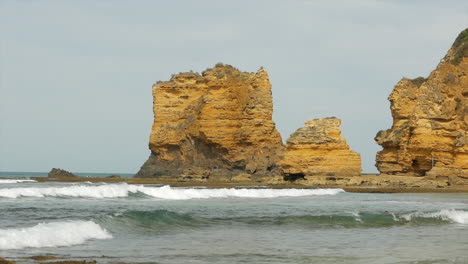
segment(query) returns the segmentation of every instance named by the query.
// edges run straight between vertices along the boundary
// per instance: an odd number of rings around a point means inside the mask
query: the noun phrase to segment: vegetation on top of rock
[[[220,68],[226,68],[231,70],[241,72],[237,68],[233,66],[228,64],[224,64],[220,62],[216,63],[213,69]],[[207,69],[205,70],[213,70],[209,68]]]
[[[426,81],[426,78],[422,77],[418,77],[414,79],[410,79],[410,80],[414,85],[419,86]]]
[[[464,42],[468,42],[468,28],[464,30],[459,34],[459,35],[455,41],[454,46],[456,47],[460,45]]]
[[[468,28],[467,28],[460,33],[456,39],[452,47],[454,51],[452,60],[450,62],[455,65],[458,65],[461,61],[463,57],[468,57]]]

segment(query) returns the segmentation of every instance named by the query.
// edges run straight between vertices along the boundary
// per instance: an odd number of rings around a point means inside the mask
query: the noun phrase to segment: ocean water
[[[0,257],[15,259],[22,263],[28,263],[23,257],[48,254],[68,259],[95,260],[99,263],[377,263],[403,264],[468,263],[468,194],[377,194],[347,193],[340,189],[310,189],[306,190],[172,188],[168,186],[91,183],[37,183],[27,178],[41,175],[28,173],[17,174],[1,173],[3,177],[18,177],[14,179],[0,178]]]

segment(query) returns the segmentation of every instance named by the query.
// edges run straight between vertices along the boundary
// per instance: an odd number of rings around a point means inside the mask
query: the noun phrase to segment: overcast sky
[[[151,85],[158,80],[168,80],[172,74],[191,70],[199,72],[220,62],[233,65],[241,70],[253,72],[264,66],[268,72],[273,86],[274,120],[284,140],[307,120],[322,117],[335,116],[341,118],[343,134],[352,149],[361,153],[364,172],[375,172],[374,162],[375,154],[380,148],[372,139],[379,130],[391,128],[391,117],[387,98],[396,83],[403,77],[427,76],[436,66],[453,42],[458,33],[468,26],[468,2],[464,0],[429,1],[425,0],[378,1],[374,0],[339,1],[329,0],[315,1],[311,0],[225,1],[216,0],[170,1],[91,0],[87,1],[0,0],[0,38],[1,44],[0,79],[0,171],[48,171],[54,166],[77,172],[136,172],[150,154],[147,146],[153,119]]]

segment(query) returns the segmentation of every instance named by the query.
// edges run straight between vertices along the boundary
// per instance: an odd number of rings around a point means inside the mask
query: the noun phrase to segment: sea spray
[[[22,188],[10,188],[0,189],[0,197],[7,198],[32,197],[70,197],[93,198],[99,199],[102,198],[118,198],[127,197],[131,194],[141,193],[148,196],[161,199],[172,200],[206,199],[209,198],[233,198],[237,197],[242,198],[264,198],[287,197],[293,197],[317,195],[335,195],[344,191],[341,189],[237,189],[233,188],[227,189],[173,188],[169,186],[155,187],[148,187],[141,185],[131,185],[123,183],[121,184],[109,184],[97,186],[81,185],[62,187],[54,187],[40,188],[36,187]]]
[[[0,179],[0,184],[12,184],[16,183],[31,182],[36,182],[35,180],[25,179]]]
[[[167,186],[151,188],[140,186],[131,186],[131,192],[137,191],[152,197],[163,199],[182,200],[195,199],[218,198],[233,198],[237,197],[242,198],[264,198],[287,197],[312,196],[313,195],[335,195],[344,191],[341,189],[237,189],[233,188],[227,189],[199,189],[187,188],[189,189],[173,188]]]
[[[113,237],[109,232],[97,224],[91,221],[71,221],[67,222],[40,223],[32,227],[13,229],[0,229],[0,250],[14,249],[31,248],[53,247],[70,246],[80,244],[92,239],[109,239]]]
[[[410,221],[416,219],[439,219],[444,221],[448,221],[461,224],[468,224],[468,213],[467,211],[455,210],[452,209],[450,210],[445,209],[437,212],[416,212],[403,215],[402,216],[405,220]]]
[[[10,188],[0,189],[0,197],[8,198],[31,197],[44,197],[48,196],[53,197],[73,197],[96,198],[109,198],[128,197],[128,185],[124,184],[110,184],[112,185],[91,186],[79,185],[63,187],[51,187],[41,188],[37,187],[17,188]]]

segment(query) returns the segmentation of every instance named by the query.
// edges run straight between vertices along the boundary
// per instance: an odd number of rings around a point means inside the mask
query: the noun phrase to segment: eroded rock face
[[[337,176],[341,175],[346,176],[360,175],[361,171],[361,160],[359,154],[351,150],[347,144],[345,139],[341,137],[341,132],[340,128],[341,120],[336,118],[313,119],[306,122],[304,127],[300,128],[293,133],[287,141],[286,147],[287,149],[285,156],[279,163],[287,177],[292,179],[305,176],[320,175]]]
[[[421,77],[413,80],[404,78],[397,84],[389,97],[393,119],[393,124],[391,129],[378,132],[375,141],[382,146],[383,150],[377,153],[376,166],[381,173],[387,174],[421,176],[453,176],[468,177],[468,35],[468,28],[458,36],[458,37],[450,50],[434,71],[425,79]]]
[[[230,177],[243,173],[259,176],[277,173],[276,163],[284,149],[281,138],[272,119],[272,104],[271,85],[266,71],[262,69],[255,73],[241,72],[229,65],[218,65],[201,73],[183,73],[173,76],[169,81],[156,83],[153,87],[154,109],[154,122],[150,138],[150,145],[151,155],[135,177],[179,177],[205,179],[212,177]]]

